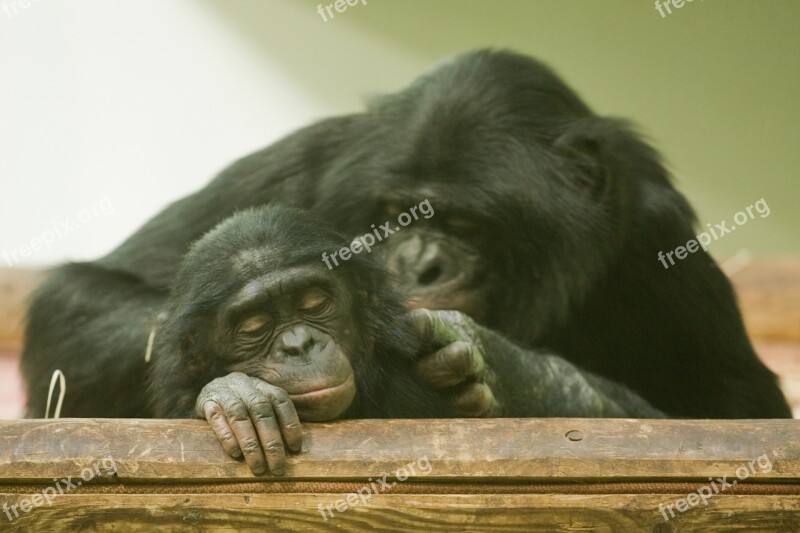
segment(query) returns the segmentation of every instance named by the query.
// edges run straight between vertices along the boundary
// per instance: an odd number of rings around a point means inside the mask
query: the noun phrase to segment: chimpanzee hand
[[[302,443],[302,429],[293,404],[284,390],[240,372],[233,372],[226,376],[214,379],[203,388],[198,397],[195,406],[196,412],[210,423],[223,448],[230,456],[238,459],[244,456],[246,463],[255,475],[265,474],[268,468],[273,475],[283,475],[285,468],[286,452],[284,440],[290,451],[300,451]]]
[[[495,382],[495,373],[487,366],[479,327],[469,316],[457,311],[450,311],[418,309],[411,312],[411,317],[421,338],[423,349],[423,357],[415,364],[415,369],[420,379],[429,386],[440,390],[449,400],[456,414],[466,417],[492,417],[501,415],[501,406],[492,389]]]
[[[550,416],[573,417],[626,417],[663,418],[667,416],[629,389],[605,378],[581,370],[560,356],[540,350],[525,350],[498,334],[477,324],[462,312],[419,309],[410,313],[422,340],[423,356],[416,364],[417,374],[425,383],[447,395],[457,414],[474,417],[529,417]]]

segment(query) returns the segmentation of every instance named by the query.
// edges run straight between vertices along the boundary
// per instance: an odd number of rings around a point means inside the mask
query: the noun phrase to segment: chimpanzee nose
[[[438,256],[435,256],[418,265],[416,283],[420,286],[425,286],[437,284],[445,273]]]
[[[398,245],[388,260],[389,267],[400,276],[406,288],[411,289],[429,288],[446,282],[456,277],[458,273],[453,260],[449,258],[441,243],[434,241],[425,242],[420,236],[414,235]]]
[[[305,325],[298,325],[285,332],[281,335],[279,351],[282,355],[290,357],[306,356],[315,343],[311,333]]]

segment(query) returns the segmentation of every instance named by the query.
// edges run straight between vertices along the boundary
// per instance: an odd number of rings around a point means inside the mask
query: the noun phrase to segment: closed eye
[[[330,301],[330,297],[326,291],[316,287],[308,290],[302,295],[296,307],[303,313],[310,314],[319,313],[326,309]]]
[[[243,320],[239,325],[236,332],[240,335],[252,335],[259,334],[272,324],[272,320],[270,316],[265,314],[260,314],[251,316]]]

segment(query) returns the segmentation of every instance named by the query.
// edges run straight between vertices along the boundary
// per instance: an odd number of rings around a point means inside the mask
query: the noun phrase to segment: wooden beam
[[[225,456],[206,422],[194,420],[63,420],[0,421],[0,506],[5,505],[0,520],[13,531],[59,531],[67,529],[146,531],[187,527],[202,531],[375,529],[404,531],[529,530],[576,531],[597,528],[607,531],[669,531],[676,527],[720,531],[735,527],[790,531],[800,520],[800,422],[788,420],[690,421],[584,419],[358,420],[306,425],[304,452],[292,457],[285,477],[253,476],[242,463]],[[93,464],[110,465],[112,460],[117,474],[91,479]],[[709,478],[725,478],[731,485],[712,491]],[[66,478],[76,485],[67,490]],[[698,495],[708,493],[704,504]]]
[[[290,458],[285,480],[348,480],[380,475],[427,457],[431,468],[426,481],[493,480],[587,480],[601,481],[638,479],[683,480],[732,475],[738,467],[767,453],[772,470],[757,477],[762,480],[800,480],[800,420],[712,420],[551,419],[358,420],[306,424],[303,452]],[[111,456],[117,465],[117,476],[121,481],[154,482],[248,481],[255,479],[244,464],[225,455],[206,422],[198,420],[65,419],[0,421],[0,482],[29,483],[49,482],[55,477],[80,470],[90,462]]]
[[[796,532],[800,521],[800,497],[770,496],[751,497],[718,495],[687,511],[664,518],[658,508],[686,497],[686,493],[650,495],[629,494],[611,495],[527,494],[500,496],[493,494],[457,495],[413,495],[381,494],[371,497],[366,504],[349,507],[343,512],[328,513],[325,508],[342,499],[343,494],[235,495],[188,494],[169,495],[83,496],[71,494],[57,497],[51,506],[43,505],[9,522],[0,512],[0,525],[3,531],[123,531],[128,532],[181,531],[226,532],[251,531],[390,531],[405,532],[436,531],[490,531],[494,532],[567,531],[641,532],[696,531],[710,532],[749,531]],[[7,501],[13,506],[20,499],[12,498]]]

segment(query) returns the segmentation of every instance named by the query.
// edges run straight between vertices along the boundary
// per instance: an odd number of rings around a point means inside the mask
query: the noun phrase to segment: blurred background
[[[727,219],[763,197],[771,215],[750,221],[746,227],[713,243],[709,251],[722,260],[744,250],[755,258],[796,257],[800,251],[800,187],[797,180],[800,167],[800,3],[796,0],[687,0],[681,8],[659,9],[650,0],[481,0],[365,0],[330,18],[324,8],[334,1],[286,0],[169,0],[106,1],[0,0],[0,267],[34,267],[104,255],[168,203],[202,186],[226,164],[319,118],[360,110],[365,96],[400,89],[441,58],[480,47],[501,47],[529,53],[551,65],[600,114],[631,118],[664,155],[678,186],[696,207],[701,227]],[[17,408],[18,391],[7,376],[16,371],[14,358],[0,358],[0,418]],[[22,281],[3,284],[7,302],[19,296]],[[50,243],[35,241],[49,231],[58,235]]]
[[[662,17],[652,1],[528,0],[517,1],[457,0],[366,0],[325,21],[317,12],[319,2],[302,0],[43,1],[0,0],[0,117],[0,249],[16,249],[67,218],[78,224],[78,215],[106,197],[114,212],[97,214],[47,247],[19,258],[25,266],[102,256],[169,202],[201,186],[226,164],[317,119],[361,109],[365,95],[400,89],[441,58],[478,47],[506,47],[534,55],[554,67],[598,113],[631,118],[664,154],[681,188],[697,208],[701,225],[731,218],[737,211],[764,197],[772,214],[712,244],[711,252],[723,257],[746,247],[755,255],[796,254],[800,249],[800,189],[797,172],[800,166],[800,2],[793,0],[696,0]]]

